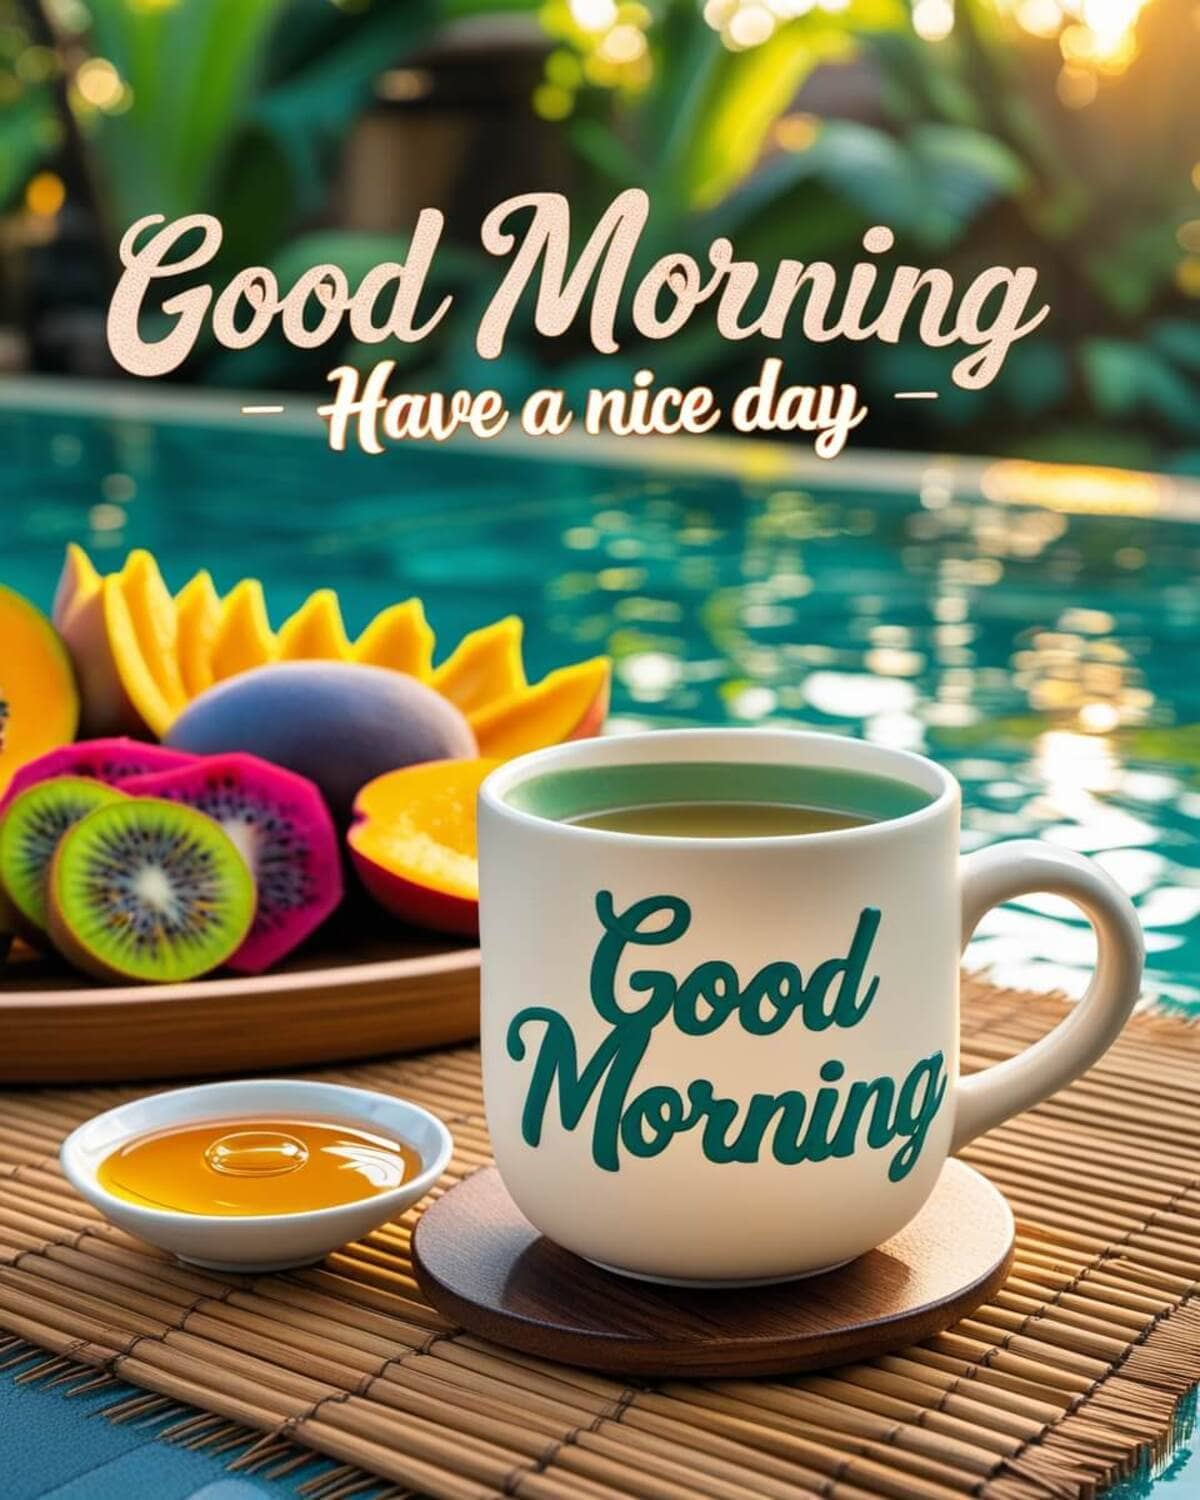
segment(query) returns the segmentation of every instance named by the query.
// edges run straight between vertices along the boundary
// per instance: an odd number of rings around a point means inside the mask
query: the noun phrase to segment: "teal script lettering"
[[[733,965],[717,958],[701,964],[679,980],[666,968],[633,968],[621,988],[617,973],[628,950],[669,947],[688,931],[692,916],[688,902],[670,895],[647,897],[617,912],[610,892],[600,891],[595,906],[602,930],[590,971],[590,1003],[610,1028],[590,1058],[581,1064],[572,1025],[550,1006],[527,1006],[512,1019],[507,1036],[508,1054],[518,1063],[527,1057],[526,1032],[542,1027],[522,1113],[522,1138],[538,1147],[554,1097],[563,1129],[575,1132],[592,1106],[592,1155],[599,1168],[618,1172],[622,1155],[645,1159],[659,1155],[683,1131],[698,1131],[704,1156],[714,1164],[758,1161],[766,1148],[786,1166],[852,1156],[864,1144],[874,1151],[896,1146],[888,1165],[888,1179],[898,1183],[914,1168],[949,1085],[942,1051],[918,1060],[901,1080],[884,1076],[846,1083],[844,1063],[832,1056],[819,1069],[820,1086],[813,1092],[753,1093],[745,1102],[718,1096],[710,1079],[695,1079],[685,1091],[657,1083],[636,1089],[635,1079],[656,1028],[669,1024],[687,1036],[707,1036],[732,1022],[754,1036],[770,1037],[794,1019],[806,1030],[817,1033],[859,1026],[877,999],[880,980],[866,975],[882,914],[875,908],[863,908],[846,954],[819,962],[806,979],[795,964],[781,960],[768,963],[743,984]]]

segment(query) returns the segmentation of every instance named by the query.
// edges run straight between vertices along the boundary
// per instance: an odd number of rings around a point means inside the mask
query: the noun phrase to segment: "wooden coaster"
[[[899,1234],[859,1260],[817,1277],[764,1287],[732,1290],[682,1289],[641,1282],[601,1270],[547,1240],[518,1212],[494,1167],[478,1170],[435,1202],[419,1220],[411,1248],[420,1287],[434,1306],[472,1333],[539,1357],[607,1372],[653,1376],[758,1376],[826,1367],[871,1358],[941,1332],[991,1297],[1009,1273],[1015,1228],[1007,1203],[987,1180],[963,1162],[950,1160],[924,1209]]]

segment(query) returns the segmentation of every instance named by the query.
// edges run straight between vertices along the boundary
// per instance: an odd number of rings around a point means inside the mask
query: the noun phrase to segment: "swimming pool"
[[[329,453],[311,419],[252,426],[232,396],[198,403],[131,386],[115,391],[13,384],[0,390],[0,579],[48,603],[66,541],[78,538],[111,567],[135,544],[154,548],[174,586],[203,564],[225,588],[247,573],[264,578],[279,618],[316,585],[338,587],[352,628],[395,598],[421,593],[443,642],[513,609],[527,618],[531,670],[605,648],[617,659],[614,727],[678,721],[798,722],[930,752],[964,782],[966,845],[1035,833],[1096,856],[1133,895],[1148,933],[1150,996],[1200,1012],[1200,675],[1200,501],[1194,491],[1162,481],[939,460],[797,461],[783,450],[691,442],[678,449],[624,444],[620,453],[542,445],[526,453],[468,447],[395,451],[378,458]],[[1086,927],[1058,901],[1036,899],[990,914],[968,955],[1003,982],[1080,991],[1092,949]],[[1197,1494],[1200,1458],[1181,1446],[1153,1484],[1144,1476],[1117,1491],[1124,1499]],[[87,1438],[72,1409],[52,1415],[62,1444],[73,1453]],[[1179,1437],[1186,1442],[1195,1404],[1182,1413]]]
[[[410,449],[373,459],[328,453],[314,422],[253,426],[234,397],[182,402],[134,387],[108,392],[61,386],[0,389],[4,487],[0,515],[0,580],[48,602],[66,541],[77,537],[113,568],[129,546],[153,546],[173,586],[204,564],[224,589],[245,573],[263,577],[279,619],[317,585],[336,586],[356,629],[384,604],[417,591],[447,648],[462,632],[514,609],[526,616],[531,671],[604,648],[616,657],[615,727],[691,720],[802,723],[930,752],[963,778],[967,846],[1033,833],[1096,856],[1134,896],[1149,937],[1149,996],[1200,1012],[1200,603],[1200,498],[1183,483],[958,460],[796,460],[780,450],[701,443],[576,450]],[[968,955],[1003,982],[1081,991],[1092,940],[1069,906],[1040,897],[991,913]],[[1178,1451],[1154,1494],[1196,1494],[1197,1461]]]
[[[377,457],[329,452],[315,417],[242,418],[236,396],[194,401],[135,386],[109,390],[32,383],[0,392],[0,429],[6,484],[0,515],[0,579],[48,603],[66,541],[77,538],[111,567],[135,544],[154,548],[173,587],[204,565],[223,589],[247,573],[264,578],[277,620],[316,585],[338,588],[352,629],[393,599],[420,593],[445,649],[463,632],[513,610],[526,617],[531,672],[604,649],[617,659],[613,728],[664,722],[800,723],[927,752],[951,767],[965,786],[965,846],[1032,834],[1095,856],[1133,896],[1148,934],[1148,996],[1200,1011],[1200,554],[1200,498],[1182,482],[1008,464],[854,457],[827,466],[781,449],[720,443],[576,445],[410,447]],[[1080,992],[1093,952],[1089,930],[1064,902],[1047,896],[990,913],[968,954],[1003,983]]]

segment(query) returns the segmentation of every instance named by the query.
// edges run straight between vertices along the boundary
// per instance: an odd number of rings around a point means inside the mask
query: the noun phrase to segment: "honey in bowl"
[[[331,1120],[274,1117],[215,1120],[173,1126],[131,1138],[102,1160],[97,1173],[98,1183],[111,1194],[141,1206],[201,1215],[240,1216],[300,1213],[358,1202],[392,1190],[419,1175],[423,1167],[419,1155],[403,1142],[360,1126]]]

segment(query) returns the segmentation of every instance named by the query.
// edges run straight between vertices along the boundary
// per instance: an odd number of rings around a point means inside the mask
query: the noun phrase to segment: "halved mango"
[[[66,646],[49,620],[30,602],[12,590],[0,586],[0,642],[4,643],[0,666],[0,796],[16,770],[50,750],[73,740],[78,726],[80,704],[71,660]]]
[[[189,698],[179,669],[175,604],[163,581],[154,557],[144,549],[131,552],[121,573],[102,577],[81,547],[70,544],[54,601],[55,620],[73,658],[82,704],[81,720],[84,733],[91,738],[122,734],[163,734]]]
[[[497,763],[486,758],[428,762],[386,773],[365,785],[354,803],[355,822],[346,838],[362,883],[383,908],[413,925],[470,936],[478,933],[478,878],[476,804],[479,786]]]
[[[84,549],[76,543],[68,543],[63,569],[58,582],[52,609],[53,622],[60,632],[69,617],[99,596],[101,576]]]
[[[434,634],[426,619],[421,601],[414,598],[382,610],[359,637],[353,649],[354,660],[361,663],[383,667],[410,675],[427,682],[431,677],[434,646]]]
[[[607,714],[611,682],[611,662],[605,656],[555,670],[533,686],[522,688],[468,716],[472,728],[482,756],[504,761],[532,750],[598,733]]]
[[[278,644],[271,628],[262,583],[255,579],[244,579],[235,586],[223,603],[221,620],[216,632],[211,655],[211,665],[214,681],[221,681],[277,659]]]
[[[433,673],[431,685],[466,713],[471,714],[496,700],[507,696],[526,686],[521,650],[524,622],[517,616],[509,616],[463,637],[452,653]]]
[[[188,700],[179,669],[175,603],[163,580],[156,561],[149,552],[139,549],[130,554],[121,573],[103,580],[105,622],[110,649],[125,692],[138,715],[155,736],[161,738]]]
[[[197,696],[213,685],[212,653],[222,618],[222,604],[211,576],[206,570],[197,573],[176,596],[177,637],[179,668],[185,690],[190,698]]]
[[[80,727],[86,737],[145,733],[146,726],[127,696],[110,647],[105,619],[103,580],[82,547],[70,543],[54,600],[54,623],[67,646],[74,666],[80,699]]]
[[[285,660],[328,659],[346,661],[351,660],[353,650],[344,625],[337,594],[332,589],[322,589],[313,593],[295,613],[281,627],[278,638],[279,658]]]

